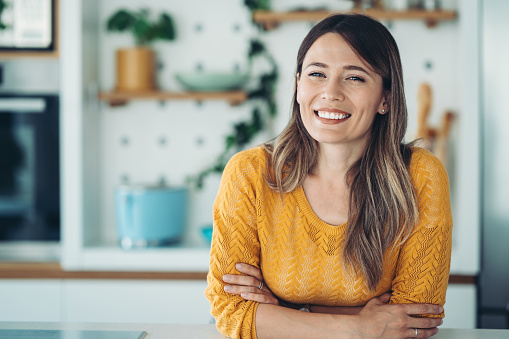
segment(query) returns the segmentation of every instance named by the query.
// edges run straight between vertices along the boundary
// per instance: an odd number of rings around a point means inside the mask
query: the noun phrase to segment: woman
[[[450,264],[452,222],[447,174],[440,162],[429,152],[403,143],[407,118],[399,53],[394,39],[382,24],[364,15],[334,15],[317,24],[304,39],[298,53],[292,117],[286,129],[270,144],[242,152],[234,156],[226,167],[214,207],[214,230],[206,296],[210,300],[219,331],[230,337],[288,338],[425,338],[435,335],[442,321]]]

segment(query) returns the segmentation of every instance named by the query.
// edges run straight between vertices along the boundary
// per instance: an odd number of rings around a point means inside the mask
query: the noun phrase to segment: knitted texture
[[[235,268],[237,262],[247,263],[261,268],[265,283],[277,297],[293,303],[332,306],[364,306],[370,299],[392,290],[391,303],[429,303],[444,306],[450,266],[452,220],[449,197],[449,184],[446,171],[438,159],[429,152],[420,148],[414,148],[409,170],[417,197],[419,209],[419,221],[407,241],[385,254],[383,277],[376,291],[370,291],[362,275],[345,270],[341,256],[343,239],[347,225],[332,226],[319,219],[312,210],[301,186],[291,193],[279,194],[270,189],[264,182],[263,175],[266,167],[267,155],[264,149],[260,147],[241,152],[234,156],[225,168],[213,211],[214,227],[210,258],[210,269],[205,294],[211,304],[211,313],[215,317],[218,330],[229,337],[256,338],[255,316],[258,303],[244,300],[240,296],[226,293],[222,276],[226,274],[240,274]]]

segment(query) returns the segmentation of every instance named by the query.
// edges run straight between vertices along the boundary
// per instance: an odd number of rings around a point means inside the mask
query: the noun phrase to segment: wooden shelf
[[[435,25],[440,21],[449,20],[453,20],[457,18],[457,12],[450,10],[431,11],[421,10],[397,11],[392,10],[374,9],[357,10],[353,9],[349,11],[334,11],[330,10],[308,11],[275,12],[269,11],[254,11],[253,16],[254,22],[261,24],[266,30],[275,29],[281,22],[300,21],[319,21],[333,14],[340,13],[362,13],[381,20],[424,20],[430,28]]]
[[[208,92],[175,92],[153,91],[142,91],[138,92],[124,91],[100,92],[99,95],[99,99],[108,102],[112,106],[125,105],[128,101],[137,100],[156,100],[160,101],[175,100],[192,100],[196,101],[215,100],[226,100],[232,105],[237,105],[243,102],[247,99],[247,93],[239,90],[240,91]]]

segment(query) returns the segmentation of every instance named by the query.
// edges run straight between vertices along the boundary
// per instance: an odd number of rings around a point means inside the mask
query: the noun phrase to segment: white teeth
[[[336,120],[343,119],[350,117],[350,114],[341,114],[343,113],[338,114],[325,111],[318,111],[318,116],[322,118],[328,119],[332,119]]]

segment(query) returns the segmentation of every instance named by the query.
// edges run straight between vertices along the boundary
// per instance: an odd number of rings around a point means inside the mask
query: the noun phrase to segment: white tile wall
[[[228,134],[233,122],[249,118],[251,107],[249,103],[233,107],[224,102],[169,101],[163,104],[155,101],[137,101],[122,107],[111,108],[105,104],[100,104],[99,129],[96,136],[100,139],[99,160],[101,186],[100,209],[101,237],[108,242],[115,241],[116,237],[113,197],[114,188],[127,178],[130,183],[155,183],[163,176],[170,184],[183,185],[187,176],[197,173],[212,162],[223,148],[224,136]],[[136,0],[99,1],[99,22],[104,25],[109,15],[120,7],[135,9],[149,5],[154,14],[167,10],[175,19],[178,39],[171,42],[161,41],[153,44],[163,68],[159,70],[158,81],[160,88],[166,90],[181,90],[174,77],[176,72],[195,70],[200,65],[205,70],[246,70],[248,41],[253,36],[263,40],[278,63],[280,74],[277,96],[279,115],[271,128],[253,144],[264,141],[276,135],[285,125],[288,119],[293,86],[296,52],[301,41],[313,24],[308,22],[285,23],[274,31],[260,32],[251,24],[249,12],[242,1],[205,1],[171,2],[159,0],[140,1]],[[430,122],[437,125],[442,113],[448,109],[458,111],[459,103],[457,87],[458,22],[443,22],[431,30],[421,21],[405,22],[399,21],[388,24],[398,43],[402,56],[410,117],[409,137],[415,133],[416,92],[420,82],[427,81],[432,85],[434,98]],[[108,33],[103,26],[98,29],[99,90],[111,90],[115,85],[115,49],[132,45],[130,34]],[[187,241],[191,243],[204,243],[198,229],[211,222],[211,210],[220,178],[211,178],[203,191],[192,193]],[[287,2],[273,0],[273,7],[279,9],[291,8]],[[303,6],[307,3],[310,8],[317,5],[311,1],[301,1]],[[455,1],[447,1],[443,5],[455,8]]]

